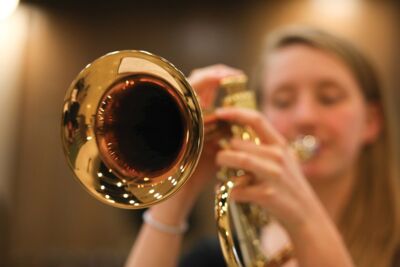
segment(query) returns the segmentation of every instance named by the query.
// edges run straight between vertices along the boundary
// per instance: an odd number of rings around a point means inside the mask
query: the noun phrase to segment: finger
[[[243,75],[243,71],[236,69],[220,64],[194,70],[188,78],[188,80],[191,85],[195,90],[199,97],[199,101],[203,109],[209,108],[213,104],[216,94],[216,92],[220,85],[220,81],[224,78],[232,76]]]
[[[250,141],[246,141],[236,138],[235,138],[231,140],[230,139],[229,148],[233,150],[246,152],[249,154],[258,156],[264,158],[268,158],[280,164],[285,160],[285,155],[284,150],[281,146],[275,145],[269,145],[261,144],[259,145],[255,143]]]
[[[261,205],[266,203],[264,202],[271,202],[274,197],[275,195],[276,197],[276,190],[272,187],[256,185],[251,186],[235,187],[234,186],[231,193],[231,197],[234,201],[246,203],[252,203]]]
[[[193,70],[189,76],[188,79],[191,85],[197,89],[199,89],[195,87],[200,87],[200,89],[206,85],[216,87],[218,87],[221,79],[230,76],[241,75],[244,73],[240,70],[222,64],[218,64],[198,69]]]
[[[216,159],[217,165],[228,167],[236,169],[241,169],[254,175],[256,180],[262,180],[280,177],[281,175],[281,167],[273,161],[266,159],[262,159],[258,157],[242,151],[224,150],[218,153]]]
[[[239,187],[249,185],[253,180],[254,182],[254,176],[250,174],[245,174],[238,176],[230,177],[230,180],[234,182],[235,187]]]
[[[221,119],[240,124],[250,126],[256,133],[260,139],[262,143],[276,143],[282,145],[286,145],[286,141],[273,127],[261,113],[257,111],[253,110],[240,108],[230,107],[220,108],[216,110],[216,116]]]
[[[243,74],[243,71],[239,69],[223,64],[213,64],[215,65],[211,65],[204,67],[195,69],[190,73],[189,77],[204,76],[205,74],[209,74],[223,76],[227,74]]]

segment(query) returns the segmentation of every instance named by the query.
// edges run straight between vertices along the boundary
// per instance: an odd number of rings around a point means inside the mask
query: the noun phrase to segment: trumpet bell
[[[83,69],[68,89],[64,100],[61,131],[63,148],[69,165],[78,180],[95,198],[109,205],[121,208],[136,209],[147,207],[159,202],[175,193],[191,175],[197,164],[203,144],[203,121],[201,109],[195,93],[181,72],[165,59],[144,51],[130,50],[110,53],[96,60]]]

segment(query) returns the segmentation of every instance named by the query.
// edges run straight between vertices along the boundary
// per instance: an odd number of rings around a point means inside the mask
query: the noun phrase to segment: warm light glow
[[[242,139],[245,140],[249,140],[250,138],[250,134],[247,132],[243,132],[242,135]]]
[[[12,15],[12,14],[16,9],[19,3],[19,0],[0,0],[0,20],[6,19],[8,17]]]
[[[332,16],[337,17],[351,17],[358,13],[360,9],[360,0],[338,0],[334,1],[326,0],[313,0],[312,3],[313,7],[314,7],[316,12],[323,16],[328,16],[328,17]]]

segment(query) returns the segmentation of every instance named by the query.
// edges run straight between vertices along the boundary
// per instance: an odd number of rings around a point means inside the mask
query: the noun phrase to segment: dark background
[[[140,212],[115,209],[98,202],[86,193],[74,179],[65,162],[60,145],[61,106],[66,88],[84,66],[98,57],[111,51],[127,49],[143,49],[162,56],[172,62],[188,76],[192,69],[212,64],[222,63],[243,69],[249,74],[257,60],[262,41],[267,34],[278,27],[296,24],[317,26],[349,39],[362,49],[376,65],[393,104],[392,116],[399,116],[399,51],[399,6],[392,1],[216,1],[68,1],[32,1],[24,0],[20,5],[16,13],[5,21],[0,21],[0,246],[0,266],[121,266],[134,240],[140,224]],[[214,234],[212,185],[209,186],[196,207],[191,219],[191,229],[187,236],[185,249],[201,236]]]

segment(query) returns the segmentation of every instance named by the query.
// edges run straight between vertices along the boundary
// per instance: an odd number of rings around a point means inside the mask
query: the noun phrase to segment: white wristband
[[[143,213],[143,221],[147,224],[160,231],[163,232],[171,234],[181,234],[185,233],[188,229],[188,225],[186,222],[178,226],[174,226],[165,224],[156,220],[150,213],[149,210],[148,210]]]

